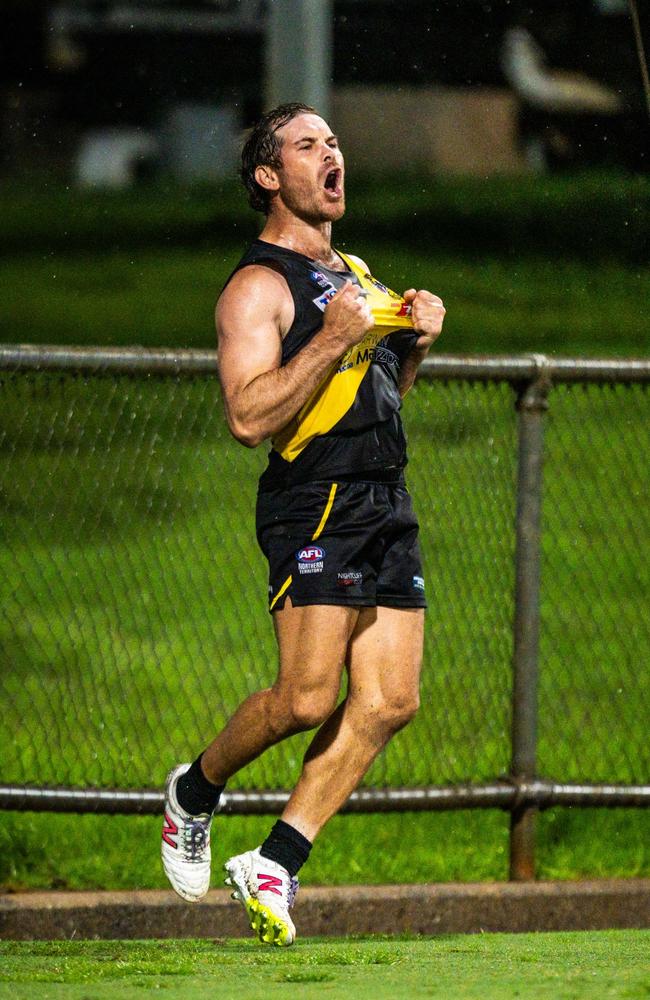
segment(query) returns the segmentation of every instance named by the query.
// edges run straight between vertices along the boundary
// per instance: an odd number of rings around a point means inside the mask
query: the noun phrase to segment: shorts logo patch
[[[337,575],[337,584],[341,587],[357,586],[362,583],[363,575],[361,572],[349,571],[347,572],[339,572]]]
[[[321,573],[323,569],[324,560],[326,553],[320,546],[311,545],[302,548],[296,552],[295,557],[298,563],[298,570],[301,575]]]
[[[425,587],[424,578],[415,574],[413,577],[413,587],[418,590],[424,591]]]

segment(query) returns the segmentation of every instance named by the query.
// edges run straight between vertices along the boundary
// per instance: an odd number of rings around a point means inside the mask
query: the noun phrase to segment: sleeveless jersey
[[[375,323],[360,342],[345,353],[327,372],[322,381],[291,422],[273,438],[268,467],[260,479],[260,490],[282,488],[299,483],[335,478],[362,479],[367,475],[397,472],[406,465],[406,444],[400,417],[401,399],[398,388],[399,367],[417,338],[409,315],[410,309],[401,297],[376,280],[355,261],[339,253],[348,270],[334,271],[294,251],[256,239],[232,274],[251,264],[269,265],[285,277],[294,301],[295,318],[283,341],[281,365],[287,364],[296,353],[306,347],[323,324],[325,306],[347,279],[364,289]]]

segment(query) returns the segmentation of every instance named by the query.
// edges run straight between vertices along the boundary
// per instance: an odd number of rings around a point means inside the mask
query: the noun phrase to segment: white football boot
[[[242,903],[247,913],[251,928],[262,942],[279,946],[290,946],[296,938],[296,930],[289,913],[299,886],[298,879],[289,875],[285,868],[274,862],[263,857],[257,849],[230,858],[224,866],[227,876],[224,882],[235,889],[231,896]]]
[[[206,813],[194,816],[187,813],[179,804],[176,798],[176,786],[179,777],[189,769],[190,764],[180,764],[168,774],[165,791],[165,807],[162,833],[161,852],[163,868],[173,888],[181,897],[190,902],[197,902],[207,894],[210,884],[211,855],[210,850],[210,831],[212,815]]]

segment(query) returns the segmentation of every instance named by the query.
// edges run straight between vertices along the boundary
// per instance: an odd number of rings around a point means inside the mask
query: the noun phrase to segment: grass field
[[[226,437],[213,381],[101,380],[6,378],[0,423],[3,475],[1,486],[0,641],[9,668],[0,677],[3,706],[0,780],[159,786],[169,763],[195,753],[241,697],[273,677],[274,647],[265,604],[264,566],[255,548],[251,513],[262,454],[245,452]],[[644,781],[649,768],[644,705],[648,701],[650,638],[644,611],[650,596],[645,459],[648,449],[647,394],[637,390],[555,390],[547,430],[540,742],[540,773],[561,780]],[[583,180],[580,198],[561,180],[542,197],[508,185],[443,187],[422,200],[415,181],[387,199],[381,188],[359,192],[362,207],[345,237],[391,285],[435,283],[449,304],[445,351],[555,350],[561,353],[647,354],[650,341],[643,307],[650,291],[648,270],[620,251],[620,228],[627,218],[634,233],[647,208],[647,188],[633,180],[608,190]],[[430,602],[422,712],[375,765],[370,783],[444,783],[495,778],[508,770],[515,430],[513,396],[507,387],[468,389],[453,385],[417,387],[404,410],[411,446],[409,481],[421,517]],[[239,253],[238,210],[229,190],[215,208],[213,191],[165,202],[161,193],[80,198],[55,190],[34,209],[34,197],[6,196],[6,228],[0,271],[7,280],[0,340],[210,346],[212,301]],[[337,818],[304,873],[311,882],[483,879],[505,877],[507,817],[496,812],[450,815]],[[0,884],[7,886],[134,887],[163,885],[157,857],[158,822],[151,819],[5,815],[0,833]],[[557,876],[650,874],[650,813],[554,810],[540,819],[540,875]],[[238,787],[290,785],[299,765],[304,739],[277,748],[237,779]],[[588,233],[587,191],[612,230],[581,245],[572,230],[559,260],[543,260],[563,212],[583,234]],[[269,819],[220,819],[217,855],[260,841]],[[424,240],[421,227],[404,234],[404,220],[422,215],[441,239]],[[382,864],[369,873],[365,858],[380,843]],[[459,249],[457,230],[464,222],[475,243]],[[362,226],[364,211],[377,217],[373,232]]]
[[[529,350],[598,355],[649,353],[650,337],[644,304],[650,297],[646,239],[650,223],[650,181],[599,174],[565,178],[491,180],[406,178],[350,185],[348,214],[335,231],[337,244],[365,257],[376,275],[400,291],[412,285],[434,288],[448,304],[443,350],[486,353]],[[0,341],[14,342],[213,346],[213,302],[247,242],[258,233],[260,217],[249,211],[237,186],[188,189],[156,187],[115,194],[84,194],[58,185],[5,184],[1,193],[0,274],[4,289],[0,325]]]
[[[0,943],[0,998],[52,1000],[99,1000],[117,995],[125,1000],[172,990],[184,995],[212,995],[250,1000],[295,996],[305,1000],[346,1000],[351,996],[372,996],[378,1000],[400,1000],[412,997],[434,997],[443,1000],[510,1000],[515,996],[524,1000],[632,1000],[646,998],[650,991],[650,931],[607,931],[545,934],[452,936],[387,939],[376,938],[299,940],[294,948],[284,951],[263,950],[256,942],[217,940],[212,941]]]
[[[170,759],[188,758],[246,693],[271,680],[274,660],[272,635],[264,604],[264,568],[255,550],[250,517],[258,456],[228,443],[208,379],[179,383],[39,378],[6,383],[24,422],[6,429],[10,446],[4,491],[6,542],[2,555],[3,643],[14,665],[0,683],[4,694],[3,751],[5,780],[73,784],[160,786]],[[508,769],[512,524],[514,501],[514,412],[509,388],[475,389],[424,385],[415,390],[407,411],[412,459],[409,479],[422,517],[426,574],[432,582],[421,714],[377,762],[367,779],[374,784],[443,783],[494,778]],[[634,667],[649,645],[642,612],[648,584],[635,496],[637,444],[648,430],[638,393],[580,392],[574,398],[580,434],[570,422],[548,427],[548,533],[545,614],[549,624],[542,665],[540,773],[568,780],[642,780],[647,752],[643,712],[648,678]],[[327,882],[504,877],[506,868],[506,818],[498,814],[340,819],[315,853],[307,878]],[[8,816],[0,837],[7,844],[1,878],[8,885],[161,886],[154,820]],[[541,874],[639,874],[649,871],[647,811],[591,817],[564,813],[542,823]],[[237,777],[235,787],[277,787],[293,782],[306,737],[278,747]],[[269,820],[221,820],[214,860],[261,836]],[[370,873],[364,860],[379,838],[383,862]],[[605,556],[614,536],[627,555],[613,565]],[[623,430],[612,440],[609,427],[618,415]],[[398,849],[406,833],[412,845],[407,857]],[[577,473],[585,499],[572,496]],[[233,601],[244,580],[246,599]],[[120,858],[127,845],[130,862],[125,868]],[[87,473],[78,484],[80,462]]]

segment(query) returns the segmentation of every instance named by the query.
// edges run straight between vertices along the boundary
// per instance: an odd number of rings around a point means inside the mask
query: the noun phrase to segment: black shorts
[[[294,605],[389,606],[399,608],[426,608],[423,575],[418,540],[418,523],[413,511],[410,496],[403,482],[329,482],[321,481],[273,491],[259,491],[257,506],[257,539],[269,563],[269,610],[281,610],[288,595]]]

